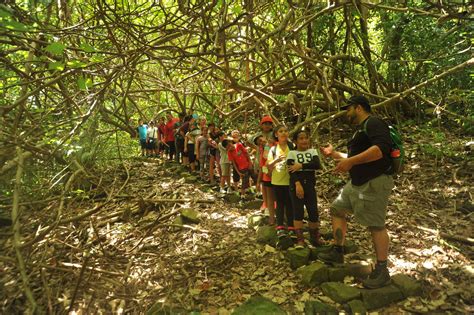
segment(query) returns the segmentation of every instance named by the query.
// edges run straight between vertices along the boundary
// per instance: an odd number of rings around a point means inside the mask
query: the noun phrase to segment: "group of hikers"
[[[347,227],[346,215],[352,214],[357,222],[368,228],[372,238],[377,260],[375,268],[363,284],[366,288],[379,288],[391,282],[387,264],[389,238],[385,225],[388,199],[393,187],[393,177],[388,171],[391,165],[391,139],[388,125],[381,119],[371,115],[371,106],[365,96],[352,96],[342,108],[351,124],[359,126],[347,144],[348,153],[338,152],[331,144],[317,149],[312,147],[310,129],[303,128],[293,133],[290,140],[289,129],[284,125],[274,126],[272,116],[265,116],[259,121],[260,131],[255,135],[244,140],[237,129],[227,134],[219,129],[214,123],[210,123],[194,114],[177,118],[169,114],[156,124],[152,121],[147,125],[140,121],[138,132],[143,155],[156,156],[161,155],[187,166],[191,172],[199,171],[200,177],[215,185],[216,173],[220,176],[219,191],[223,194],[240,190],[240,198],[249,198],[250,179],[263,198],[262,209],[268,213],[270,225],[275,226],[279,238],[291,238],[298,249],[306,246],[303,231],[304,209],[307,213],[310,242],[314,247],[326,244],[319,232],[320,222],[317,203],[316,184],[316,171],[321,168],[319,155],[336,160],[335,172],[349,172],[350,180],[342,189],[330,208],[335,245],[330,250],[319,254],[319,259],[327,263],[344,263],[344,244]]]

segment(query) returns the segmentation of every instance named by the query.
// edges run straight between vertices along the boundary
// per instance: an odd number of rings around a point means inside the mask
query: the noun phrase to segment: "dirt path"
[[[161,160],[134,160],[128,164],[130,179],[125,188],[110,202],[86,199],[77,205],[77,213],[102,205],[101,211],[85,220],[58,226],[27,258],[29,265],[42,271],[32,274],[30,280],[35,293],[43,299],[46,311],[60,314],[72,309],[82,313],[113,312],[144,313],[152,307],[166,306],[176,311],[227,314],[254,294],[259,293],[271,299],[290,314],[302,314],[305,301],[318,299],[327,303],[333,303],[316,288],[309,288],[302,285],[282,253],[269,246],[256,244],[255,231],[247,227],[247,217],[261,211],[244,209],[237,204],[226,204],[220,196],[207,185],[187,182],[186,172],[175,164],[163,164]],[[440,237],[440,232],[466,237],[472,232],[472,216],[456,209],[469,193],[468,187],[453,181],[453,166],[448,163],[441,168],[413,163],[398,182],[390,203],[388,225],[392,242],[390,254],[390,270],[392,274],[401,272],[423,281],[424,296],[406,300],[381,310],[383,313],[409,311],[420,313],[437,311],[458,313],[473,311],[469,304],[472,299],[472,246],[457,242],[448,241]],[[332,176],[326,176],[318,181],[319,203],[323,229],[329,230],[328,204],[344,182]],[[2,281],[4,308],[10,310],[20,310],[22,299],[8,281],[15,281],[14,268],[5,263]],[[372,254],[369,235],[361,226],[351,222],[348,237],[359,246],[359,254]],[[201,223],[180,226],[174,222],[179,210],[185,208],[199,210]],[[211,203],[178,202],[154,203],[148,199],[180,199],[207,200]],[[128,177],[123,169],[111,170],[110,176],[117,179]],[[457,171],[457,181],[465,180],[471,175]]]

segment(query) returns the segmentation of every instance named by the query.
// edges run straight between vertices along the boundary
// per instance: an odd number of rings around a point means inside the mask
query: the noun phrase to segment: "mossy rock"
[[[184,182],[187,183],[191,184],[192,183],[196,183],[198,181],[198,177],[189,175],[184,177]]]
[[[274,247],[275,247],[278,239],[276,231],[274,227],[272,226],[261,226],[257,228],[256,232],[256,236],[257,242],[270,245]]]
[[[239,201],[241,200],[239,195],[235,193],[229,193],[231,194],[227,194],[224,196],[224,200],[229,203],[234,204],[241,202]]]
[[[356,299],[358,300],[352,300],[348,302],[348,306],[350,310],[350,313],[355,315],[357,314],[364,315],[367,313],[367,309],[365,307],[364,303],[360,300]]]
[[[335,267],[342,267],[346,269],[349,275],[359,279],[363,279],[365,278],[372,272],[373,268],[371,264],[365,263],[351,263],[349,264],[336,264]]]
[[[315,262],[307,266],[302,267],[297,270],[297,273],[300,277],[303,284],[309,286],[316,286],[328,281],[328,267],[324,264],[319,262]]]
[[[286,256],[290,263],[290,267],[293,269],[296,269],[303,266],[307,265],[309,261],[310,251],[308,248],[291,248],[287,250]]]
[[[199,223],[200,221],[199,216],[199,212],[198,212],[195,210],[190,208],[186,208],[179,211],[182,217],[185,222],[195,223]]]
[[[370,289],[362,290],[362,299],[365,306],[368,310],[371,310],[380,308],[403,299],[403,294],[397,287],[393,285],[389,285],[381,288],[375,289]]]
[[[358,248],[358,247],[353,241],[349,240],[347,240],[344,245],[344,252],[345,254],[349,254],[357,252]]]
[[[361,294],[360,289],[352,287],[342,283],[338,282],[326,282],[321,285],[321,289],[323,293],[334,301],[342,304],[354,299],[360,298]]]
[[[323,303],[319,301],[307,301],[305,302],[304,313],[306,315],[335,315],[339,314],[338,310],[334,307],[330,305]]]
[[[276,245],[276,247],[277,247],[282,250],[286,250],[294,246],[294,243],[292,239],[288,236],[286,236],[278,238]]]
[[[324,246],[312,247],[311,249],[310,260],[316,260],[318,259],[318,255],[321,253],[330,251],[333,247],[333,245],[322,245]]]
[[[412,296],[418,296],[422,295],[422,287],[421,282],[418,281],[412,278],[407,275],[401,274],[397,274],[391,277],[392,281],[393,284],[402,292],[404,297],[406,298]]]
[[[286,312],[279,307],[279,305],[268,299],[259,295],[255,295],[250,298],[245,302],[234,310],[232,314],[235,315],[258,315],[267,314],[282,315],[286,315]]]
[[[255,210],[256,210],[260,209],[262,204],[262,200],[251,200],[246,202],[245,202],[243,206],[244,209]]]
[[[328,270],[328,277],[329,281],[338,282],[342,282],[346,276],[350,275],[349,271],[347,268],[341,267],[329,267]]]
[[[258,227],[258,226],[262,226],[268,224],[268,217],[264,215],[256,214],[257,215],[252,215],[248,217],[247,224],[248,222],[248,227],[252,229]]]

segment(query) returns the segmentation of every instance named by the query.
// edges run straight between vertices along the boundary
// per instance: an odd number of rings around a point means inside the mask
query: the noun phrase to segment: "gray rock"
[[[290,267],[293,269],[296,269],[302,266],[307,265],[309,261],[310,251],[308,248],[291,248],[287,251],[286,255],[290,263]]]
[[[305,303],[304,314],[307,315],[323,315],[321,314],[328,315],[335,315],[339,314],[338,310],[334,307],[330,305],[328,305],[319,301],[306,301]]]
[[[402,293],[405,298],[406,298],[410,296],[418,296],[422,295],[422,286],[420,282],[406,275],[402,274],[397,274],[391,277],[392,281],[392,282]]]
[[[258,315],[265,314],[286,315],[286,312],[281,309],[279,305],[268,299],[258,295],[254,295],[245,302],[234,310],[232,314],[235,315]]]
[[[360,300],[352,300],[348,302],[348,305],[350,309],[351,314],[359,314],[364,315],[367,313],[367,309],[365,308],[364,303]]]
[[[276,231],[274,227],[272,226],[261,226],[257,228],[256,232],[256,236],[257,242],[265,244],[268,244],[274,247],[275,247],[278,239]]]
[[[397,287],[393,285],[389,285],[381,288],[376,289],[372,289],[362,290],[362,299],[366,308],[369,310],[377,309],[395,302],[399,301],[403,299],[403,295],[401,291]]]
[[[254,228],[258,226],[262,226],[267,224],[268,222],[268,217],[264,215],[260,215],[258,214],[256,215],[252,215],[248,218],[247,223],[248,221],[248,227],[250,228]]]
[[[199,223],[200,221],[199,217],[199,213],[193,209],[187,208],[180,210],[180,213],[184,221],[187,222],[185,221],[192,223]]]
[[[342,282],[346,276],[349,276],[350,274],[348,269],[343,267],[329,267],[328,270],[328,277],[329,281],[338,282]]]
[[[297,274],[301,277],[302,283],[308,286],[316,286],[328,281],[328,267],[324,264],[319,262],[315,262],[307,266],[302,267],[297,270]]]
[[[351,300],[359,298],[361,294],[360,289],[353,287],[347,285],[342,283],[336,282],[326,282],[321,285],[321,288],[324,294],[329,297],[334,301],[338,303],[345,303]]]

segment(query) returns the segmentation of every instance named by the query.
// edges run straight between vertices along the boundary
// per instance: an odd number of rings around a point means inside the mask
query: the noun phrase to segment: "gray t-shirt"
[[[208,137],[203,136],[199,136],[197,139],[197,143],[199,143],[199,155],[202,157],[206,156],[208,153]]]

